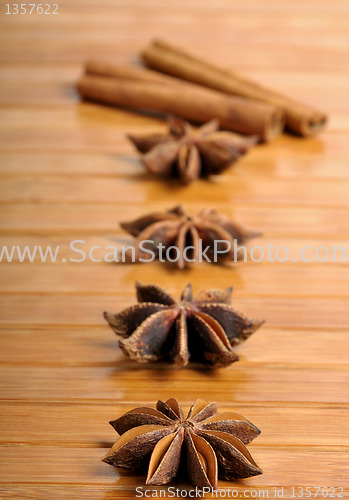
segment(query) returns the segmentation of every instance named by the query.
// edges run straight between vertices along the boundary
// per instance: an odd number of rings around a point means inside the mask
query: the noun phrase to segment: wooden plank
[[[92,498],[95,500],[100,500],[105,499],[109,494],[109,498],[115,498],[115,489],[105,488],[100,485],[96,486],[86,485],[76,485],[70,484],[68,489],[65,485],[54,484],[48,485],[39,484],[35,485],[31,484],[12,484],[8,486],[0,486],[0,491],[1,497],[5,500],[11,500],[19,498],[23,500],[47,500],[47,498],[54,500],[71,499],[73,496],[82,500],[88,500]],[[118,492],[118,497],[133,498],[134,495],[134,491],[127,491],[126,487],[125,490]]]
[[[203,394],[207,399],[222,402],[229,396],[229,400],[244,402],[256,401],[261,402],[300,402],[349,403],[349,365],[326,366],[284,365],[257,364],[238,362],[229,368],[215,372],[215,384],[208,387],[208,371],[194,366],[183,370],[179,370],[164,363],[140,365],[125,358],[116,363],[114,367],[36,367],[11,366],[11,379],[5,376],[9,369],[5,366],[0,367],[0,398],[11,400],[21,398],[24,394],[27,399],[43,399],[47,400],[64,399],[86,399],[86,394],[93,400],[106,399],[110,400],[139,401],[143,398],[148,400],[156,394],[158,399],[180,398],[185,384],[187,399],[194,401]]]
[[[227,175],[220,175],[210,183],[204,180],[200,180],[183,190],[179,190],[180,186],[179,182],[163,184],[163,196],[169,196],[174,190],[177,191],[176,201],[185,204],[195,199],[202,197],[210,204],[215,203],[216,195],[212,189],[212,185],[219,187],[220,199],[228,203],[236,202],[241,203],[248,203],[253,206],[262,204],[287,206],[294,202],[297,206],[342,207],[349,208],[349,202],[347,194],[349,186],[349,181],[328,179],[307,181],[289,178],[286,184],[283,180],[275,179],[272,184],[265,177],[255,178],[234,177]],[[149,174],[143,178],[142,185],[133,177],[122,176],[109,178],[93,177],[69,178],[68,180],[63,176],[22,176],[20,180],[15,177],[3,177],[0,187],[0,201],[7,203],[57,203],[61,202],[70,203],[134,203],[141,201],[152,200],[158,191],[158,183],[153,180]]]
[[[0,207],[0,233],[35,235],[45,234],[54,235],[67,233],[75,237],[80,235],[97,234],[116,234],[119,229],[119,221],[130,220],[154,211],[164,211],[178,204],[178,200],[166,198],[156,203],[151,200],[147,201],[146,206],[139,203],[119,203],[115,199],[113,204],[98,205],[94,204],[71,205],[61,204],[45,205],[44,211],[41,204],[28,203],[22,205],[12,204],[5,204]],[[303,237],[349,238],[348,209],[284,207],[253,206],[238,204],[230,205],[220,202],[212,205],[218,210],[229,216],[235,221],[252,230],[262,231],[265,237]],[[206,205],[191,200],[184,204],[190,214],[196,213]]]
[[[9,500],[15,498],[19,498],[27,500],[31,499],[45,500],[49,498],[56,500],[70,500],[72,496],[84,500],[107,500],[123,498],[135,498],[136,493],[141,497],[141,492],[144,495],[149,493],[160,498],[177,494],[187,495],[196,493],[195,489],[186,484],[176,483],[175,486],[154,487],[146,493],[144,486],[137,492],[136,488],[138,484],[132,487],[123,484],[119,486],[117,482],[113,487],[101,485],[85,485],[81,484],[77,485],[71,484],[67,485],[55,484],[38,484],[36,487],[31,484],[25,484],[6,486],[0,487],[0,491],[4,500]],[[219,495],[235,495],[236,499],[243,495],[248,499],[247,495],[261,495],[261,498],[273,498],[273,495],[292,495],[296,490],[296,493],[301,492],[302,487],[304,492],[307,482],[302,486],[298,483],[295,491],[291,486],[277,487],[274,485],[259,487],[258,485],[244,486],[245,482],[240,482],[231,483],[219,482],[218,493],[212,492],[205,494],[205,498],[210,499],[215,499]],[[348,487],[334,489],[319,487],[315,487],[307,491],[315,494],[319,491],[324,494],[340,494],[343,498],[347,498],[348,492]]]
[[[129,151],[133,150],[126,138],[126,133],[143,134],[166,130],[164,120],[159,117],[142,114],[110,106],[84,101],[76,107],[76,98],[72,86],[71,99],[71,104],[60,108],[54,107],[50,108],[37,106],[29,107],[1,107],[0,118],[3,123],[0,146],[2,152],[13,152],[13,145],[17,146],[17,152],[20,152],[19,148],[32,152],[36,150],[64,152],[74,151],[84,154],[92,152],[116,153],[120,144],[127,145]],[[347,151],[346,144],[348,135],[347,131],[337,131],[330,128],[320,137],[314,137],[301,140],[297,137],[285,134],[274,140],[272,150],[266,145],[261,145],[254,148],[253,152],[262,151],[274,160],[279,159],[280,154],[294,157],[299,154],[317,154],[322,153],[324,157],[331,155],[337,156]],[[58,137],[65,138],[65,143],[54,143]],[[147,133],[143,131],[146,123]]]
[[[212,48],[212,40],[208,41],[201,34],[199,26],[188,35],[188,30],[185,24],[168,24],[168,11],[162,15],[158,15],[158,36],[167,37],[175,42],[209,58],[215,59],[217,52],[218,42],[224,39],[225,43],[220,45],[220,54],[219,59],[223,62],[231,59],[233,54],[234,65],[252,65],[263,68],[273,66],[286,69],[295,67],[313,71],[328,70],[338,70],[347,64],[346,51],[346,43],[339,38],[337,43],[329,44],[321,43],[321,36],[316,37],[316,58],[311,46],[305,50],[305,41],[297,43],[284,42],[281,36],[270,40],[270,34],[258,37],[258,41],[250,37],[235,35],[232,24],[223,23],[225,30],[221,29],[223,17],[218,17],[217,26],[220,22],[221,34]],[[123,60],[129,59],[144,46],[144,41],[140,42],[136,39],[128,41],[127,49],[121,40],[128,35],[129,26],[120,26],[118,32],[111,31],[108,37],[96,36],[87,37],[83,40],[68,34],[53,39],[48,37],[44,46],[41,39],[29,38],[19,35],[11,40],[11,44],[6,51],[1,51],[0,62],[6,63],[10,61],[32,63],[37,63],[44,58],[50,62],[78,62],[91,58],[95,58],[102,54],[107,58],[114,58],[116,53],[123,53]],[[99,7],[96,6],[90,16],[91,22],[103,21],[107,15],[115,19],[118,15],[120,8],[110,6],[107,14],[98,15]],[[145,40],[149,40],[154,34],[154,28],[150,25],[147,30],[142,29]],[[52,17],[50,22],[46,22],[47,30],[58,28]],[[200,52],[197,45],[191,42],[195,37],[200,37]],[[232,51],[232,44],[239,44],[239,50]],[[139,22],[134,25],[140,25],[142,19],[140,11]],[[257,42],[259,46],[259,51],[254,50]],[[63,30],[59,29],[57,35],[61,35]],[[4,36],[0,42],[4,44]],[[8,21],[10,28],[12,23]]]
[[[31,106],[35,105],[46,106],[56,106],[69,105],[74,99],[77,103],[79,99],[75,92],[72,91],[70,84],[58,86],[59,85],[51,86],[43,85],[34,87],[22,86],[10,84],[9,86],[1,85],[0,104],[7,106],[12,105]]]
[[[36,325],[32,327],[13,325],[4,326],[0,327],[0,341],[4,347],[0,352],[0,362],[6,365],[45,366],[61,367],[66,366],[84,367],[93,366],[114,366],[119,362],[125,363],[126,359],[117,346],[117,338],[110,328],[105,323],[99,327],[48,326],[42,327]],[[307,329],[273,328],[265,324],[249,341],[235,348],[242,361],[248,363],[266,363],[308,365],[319,365],[348,364],[346,348],[347,344],[347,331],[321,328]],[[134,363],[130,363],[130,368],[134,367]]]
[[[137,154],[133,151],[129,151],[128,154],[122,155],[79,154],[59,153],[54,154],[46,153],[7,153],[0,154],[0,174],[5,175],[63,175],[67,176],[86,175],[106,176],[119,175],[140,176],[144,171]],[[240,175],[245,176],[268,176],[286,178],[292,177],[308,179],[321,178],[347,179],[349,175],[347,164],[349,160],[349,155],[343,153],[326,156],[320,153],[312,155],[304,154],[280,156],[277,162],[273,161],[270,154],[270,150],[256,147],[251,153],[240,159],[228,173],[235,177]],[[347,120],[349,115],[344,114],[343,120]]]
[[[144,171],[136,155],[121,156],[111,155],[63,154],[15,154],[0,154],[0,170],[1,174],[29,174],[60,175],[71,176],[80,175],[112,176],[117,175],[141,175]]]
[[[65,98],[67,103],[71,102],[75,93],[64,91],[72,88],[72,83],[78,79],[82,71],[81,61],[74,63],[64,63],[56,64],[46,61],[44,67],[40,63],[28,65],[24,63],[0,63],[0,86],[5,95],[0,96],[1,104],[11,104],[19,107],[24,102],[28,105],[34,106],[45,103],[51,106],[55,105],[55,95],[59,95],[60,99]],[[300,93],[304,100],[312,99],[321,101],[322,107],[332,113],[330,126],[333,131],[333,113],[347,109],[348,95],[346,91],[348,77],[343,67],[328,74],[322,71],[301,70],[294,68],[287,70],[274,67],[266,68],[244,68],[243,71],[245,75],[254,79],[264,85],[284,89],[284,93],[293,94]],[[98,30],[97,26],[93,31],[95,35],[110,29],[115,30],[115,21],[106,17]],[[342,38],[347,31],[346,20],[342,19],[344,26],[337,25],[333,30],[334,34]],[[51,91],[52,95],[49,103],[44,100],[40,101],[41,91],[47,92]],[[116,53],[109,61],[118,64],[118,60],[122,54]],[[336,81],[336,93],[328,92],[328,88]],[[8,29],[13,33],[16,29],[15,25],[9,27],[3,25],[4,30]],[[239,18],[243,21],[254,23],[249,16]],[[25,97],[31,93],[34,100],[30,101]],[[63,15],[60,20],[61,26],[66,21]],[[227,67],[228,61],[222,61],[220,65]],[[130,59],[127,63],[135,65],[134,58]],[[324,27],[313,26],[321,31]],[[13,89],[14,94],[5,94]],[[13,101],[6,100],[12,95]],[[235,30],[239,30],[240,26],[236,25]],[[291,27],[294,35],[295,26]],[[286,26],[279,28],[285,31]],[[40,26],[40,19],[36,25]],[[280,22],[285,18],[281,17]]]
[[[325,297],[330,298],[336,297],[349,299],[348,288],[349,270],[347,266],[333,264],[325,266],[318,263],[311,266],[299,265],[295,263],[283,264],[276,262],[263,264],[251,261],[247,263],[242,262],[226,266],[226,272],[223,276],[219,265],[204,263],[190,267],[186,274],[186,281],[195,283],[194,294],[206,287],[215,287],[223,289],[230,285],[235,288],[234,298],[244,297],[305,298]],[[155,269],[159,274],[163,271],[163,277],[157,281],[165,287],[169,277],[165,270],[177,267],[156,261],[152,264],[123,264],[119,254],[120,262],[113,264],[102,261],[100,265],[88,261],[77,266],[72,262],[52,264],[16,263],[2,263],[1,267],[3,280],[0,284],[0,294],[14,293],[29,294],[33,293],[54,294],[59,290],[59,294],[93,295],[132,294],[141,269],[143,283],[151,283]],[[178,274],[171,277],[171,287],[180,290],[183,285],[183,277]],[[80,260],[82,255],[72,251],[72,259]],[[118,282],[112,279],[114,268],[118,275]],[[120,282],[125,282],[125,286],[120,291]],[[84,245],[79,245],[79,248],[84,248],[88,251]],[[106,254],[113,250],[105,250]]]
[[[79,402],[74,403],[60,402],[46,403],[24,402],[6,402],[1,403],[0,424],[3,430],[0,439],[0,444],[32,445],[83,448],[99,448],[102,443],[112,443],[118,435],[108,422],[120,416],[133,408],[131,404],[125,404],[121,401],[103,401],[103,403]],[[323,451],[332,451],[336,445],[345,450],[349,448],[349,437],[343,430],[348,409],[331,405],[327,406],[319,404],[306,406],[290,403],[267,403],[252,405],[225,402],[219,405],[219,411],[234,411],[242,415],[260,427],[262,431],[256,442],[257,446],[270,447],[278,447],[282,441],[284,447],[295,447],[312,450],[319,448]],[[331,419],[331,425],[324,434],[322,427],[323,422]],[[153,408],[156,402],[151,400],[147,401],[141,400],[138,405],[144,404]],[[190,406],[190,400],[186,400],[186,407]],[[53,427],[56,435],[52,436]]]
[[[21,459],[21,482],[32,484],[38,483],[45,484],[65,484],[68,488],[70,483],[107,485],[115,487],[115,481],[117,490],[127,487],[132,488],[134,495],[136,486],[144,486],[144,475],[135,476],[128,472],[118,470],[100,461],[100,457],[107,451],[107,447],[101,444],[101,449],[60,448],[45,446],[38,446],[19,449],[7,447],[2,448],[2,467],[4,474],[0,481],[4,485],[15,482],[18,477],[18,468],[19,452]],[[338,452],[325,453],[304,451],[263,449],[252,443],[249,447],[255,459],[268,473],[242,481],[245,489],[255,489],[264,486],[271,486],[280,485],[280,476],[284,486],[295,486],[294,478],[284,472],[291,469],[293,464],[308,461],[315,467],[308,470],[300,469],[297,475],[296,485],[329,486],[338,486],[338,471],[345,471],[346,465],[345,454]],[[233,488],[237,483],[219,481],[219,488],[229,487]],[[348,488],[348,478],[341,479],[341,486]],[[184,487],[188,488],[188,484],[179,483],[178,488]],[[334,467],[328,467],[327,456],[331,461]],[[37,464],[36,468],[31,467],[33,462]]]
[[[69,105],[80,100],[78,95],[72,86],[72,82],[77,81],[83,70],[80,64],[71,64],[69,69],[64,68],[60,73],[51,68],[45,74],[37,67],[35,72],[26,72],[24,67],[19,63],[17,68],[11,68],[11,72],[6,70],[9,65],[4,64],[0,65],[1,88],[0,103],[5,106],[31,106],[31,112],[38,111],[34,106],[48,106],[53,110],[55,106]],[[334,115],[346,113],[346,117],[349,109],[349,98],[346,91],[347,76],[338,72],[331,76],[331,83],[335,78],[336,84],[336,93],[328,93],[329,79],[323,78],[319,81],[316,73],[304,75],[294,70],[286,72],[255,70],[245,71],[244,74],[258,81],[266,86],[271,86],[284,89],[285,93],[297,95],[301,95],[303,101],[312,102],[314,106],[319,106],[331,113],[331,130],[337,129],[334,125]],[[55,80],[51,81],[47,73],[56,74]],[[114,56],[111,61],[115,60]]]
[[[68,83],[71,87],[71,82],[75,81],[81,73],[81,62],[76,64],[62,63],[58,65],[47,62],[28,65],[24,63],[16,63],[11,60],[8,64],[0,64],[0,86],[2,87],[12,84],[18,86],[39,85],[41,86],[47,84],[55,88],[63,83]],[[11,31],[16,27],[12,26]],[[5,30],[5,25],[2,26]]]
[[[22,295],[8,295],[0,300],[0,323],[20,326],[27,325],[63,325],[98,326],[105,325],[105,321],[102,315],[103,311],[117,312],[133,303],[135,299],[133,292],[129,297],[123,291],[121,294],[109,296],[63,295],[54,296],[38,294]],[[251,317],[264,319],[270,327],[333,329],[348,329],[349,325],[348,316],[348,300],[343,299],[323,298],[312,299],[304,298],[288,298],[280,299],[271,297],[245,298],[236,297],[233,307]],[[181,282],[181,289],[177,289],[167,286],[168,290],[178,297],[185,282]],[[164,285],[168,285],[168,279],[162,277]],[[160,279],[156,280],[161,283]]]

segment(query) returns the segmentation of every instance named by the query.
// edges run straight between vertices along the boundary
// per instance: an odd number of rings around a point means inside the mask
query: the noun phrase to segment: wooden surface
[[[349,315],[348,263],[292,263],[303,246],[346,245],[349,233],[349,10],[347,1],[279,0],[197,0],[191,1],[143,0],[59,0],[59,16],[4,15],[6,2],[1,2],[0,121],[0,246],[61,246],[57,263],[22,262],[0,263],[0,372],[0,499],[83,499],[106,500],[135,496],[135,486],[144,486],[144,476],[116,470],[99,461],[117,436],[107,422],[135,406],[155,404],[156,400],[175,396],[187,408],[198,396],[218,403],[221,410],[234,409],[262,428],[262,435],[248,447],[265,474],[235,483],[218,482],[220,488],[236,490],[241,497],[266,489],[272,499],[276,488],[284,487],[284,498],[291,498],[291,487],[311,487],[312,499],[318,487],[342,487],[348,499]],[[271,144],[259,146],[221,177],[184,187],[147,176],[124,133],[142,133],[164,130],[164,122],[157,118],[87,103],[80,103],[73,86],[86,59],[103,57],[119,62],[135,62],[140,49],[156,34],[273,86],[331,113],[329,129],[319,137],[306,140],[284,135]],[[188,281],[195,289],[234,286],[234,305],[251,316],[267,322],[246,344],[237,349],[241,362],[215,372],[190,368],[177,370],[161,365],[143,366],[128,361],[119,351],[116,338],[102,317],[103,310],[117,311],[135,302],[134,280],[164,284],[176,297]],[[183,202],[191,212],[213,205],[247,227],[264,232],[253,244],[287,246],[291,256],[288,262],[241,263],[225,267],[202,264],[182,272],[161,263],[138,265],[61,262],[74,256],[68,246],[73,239],[86,240],[86,247],[128,244],[133,240],[118,228],[118,223],[155,209],[164,209]]]

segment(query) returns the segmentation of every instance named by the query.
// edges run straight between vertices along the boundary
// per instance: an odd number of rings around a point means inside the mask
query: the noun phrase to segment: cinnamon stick
[[[133,66],[116,65],[105,61],[89,60],[85,66],[85,72],[87,75],[104,76],[115,78],[138,81],[144,82],[170,84],[178,84],[185,83],[180,80],[149,69],[135,67]]]
[[[285,112],[286,120],[286,126],[291,130],[303,136],[313,135],[321,131],[326,124],[327,118],[325,114],[299,102],[247,79],[234,72],[225,70],[207,61],[190,54],[178,47],[161,40],[156,40],[142,52],[142,56],[148,66],[173,76],[229,94],[257,100],[272,104]]]
[[[257,135],[263,141],[269,141],[281,133],[284,125],[284,114],[272,105],[231,96],[195,85],[186,83],[184,86],[180,81],[163,77],[159,81],[159,76],[148,71],[114,66],[104,66],[104,76],[91,75],[92,69],[97,70],[97,65],[89,63],[87,67],[88,75],[81,78],[77,87],[81,95],[100,102],[133,108],[157,111],[174,114],[195,122],[204,123],[215,118],[219,120],[221,127],[229,130],[248,135]],[[98,70],[102,69],[101,62]]]

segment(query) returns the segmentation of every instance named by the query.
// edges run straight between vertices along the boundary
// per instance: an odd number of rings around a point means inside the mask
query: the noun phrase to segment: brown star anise
[[[227,216],[218,212],[214,209],[205,209],[190,218],[184,207],[180,205],[164,212],[151,213],[132,221],[120,223],[121,227],[137,238],[134,243],[134,257],[131,249],[126,250],[125,254],[128,261],[146,261],[150,259],[149,251],[153,252],[155,257],[162,261],[162,250],[169,251],[167,256],[172,262],[176,261],[177,266],[182,269],[190,262],[196,262],[204,260],[211,262],[235,260],[241,258],[243,250],[234,251],[234,239],[239,246],[250,239],[259,235],[259,233],[246,230],[234,222]]]
[[[137,281],[136,286],[139,304],[127,308],[117,314],[104,313],[105,318],[116,334],[124,338],[119,341],[120,348],[131,359],[141,362],[155,361],[165,358],[180,367],[187,365],[190,355],[190,360],[216,368],[227,366],[239,359],[231,347],[244,341],[265,322],[252,320],[239,313],[230,305],[232,288],[228,288],[224,290],[214,289],[202,291],[193,299],[191,285],[187,285],[182,294],[180,302],[176,302],[166,290],[157,285],[143,285]]]
[[[233,412],[217,413],[217,404],[198,399],[191,408],[185,419],[181,407],[176,399],[172,398],[165,402],[158,401],[157,409],[142,407],[131,410],[116,420],[109,422],[121,436],[102,460],[112,466],[130,469],[144,468],[149,463],[146,485],[161,485],[170,482],[177,474],[181,460],[186,463],[187,474],[193,486],[217,488],[217,478],[231,480],[246,478],[261,474],[262,472],[245,446],[260,434],[260,430],[245,418]],[[181,452],[184,443],[185,453]]]
[[[226,169],[242,155],[258,142],[258,136],[245,137],[228,131],[218,131],[219,124],[218,120],[213,120],[194,130],[189,123],[184,120],[171,116],[168,120],[169,134],[154,134],[146,136],[128,136],[142,155],[142,161],[149,172],[159,175],[177,175],[184,184],[188,184],[199,177],[219,174]]]

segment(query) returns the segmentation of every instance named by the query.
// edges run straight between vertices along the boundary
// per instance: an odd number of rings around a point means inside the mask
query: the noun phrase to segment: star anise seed
[[[144,249],[154,252],[155,257],[159,258],[159,242],[163,245],[165,251],[172,246],[179,249],[179,257],[175,264],[181,269],[190,262],[198,262],[200,243],[203,250],[209,247],[205,254],[210,262],[214,261],[215,255],[215,240],[217,262],[230,261],[241,258],[244,250],[239,250],[234,253],[234,240],[240,245],[261,233],[249,231],[236,224],[227,216],[209,208],[203,210],[191,217],[183,206],[179,205],[164,212],[151,213],[134,220],[120,223],[121,227],[137,238],[134,243],[134,261],[138,263],[139,259],[148,260],[151,255],[140,248],[142,242]],[[128,249],[125,253],[127,261],[131,262],[133,257],[132,250]],[[183,251],[187,246],[189,251]],[[230,243],[230,250],[226,251],[228,247]]]
[[[129,469],[142,469],[149,463],[146,485],[165,485],[176,476],[181,462],[185,462],[189,481],[195,486],[217,488],[217,479],[234,480],[260,475],[262,471],[253,459],[245,445],[249,443],[260,434],[260,430],[254,425],[242,416],[232,412],[217,413],[217,404],[198,399],[190,409],[185,419],[181,407],[176,399],[172,398],[164,402],[158,400],[157,409],[146,407],[135,408],[109,424],[121,435],[114,445],[102,459],[106,463],[118,467]],[[184,444],[185,452],[181,452]]]
[[[128,137],[142,154],[142,161],[149,172],[159,175],[177,175],[184,184],[188,184],[200,177],[220,174],[241,156],[251,149],[258,141],[258,136],[245,137],[231,132],[219,131],[219,124],[217,120],[213,120],[194,130],[189,123],[184,120],[171,116],[168,120],[169,134],[155,134],[140,137],[129,135]]]
[[[265,322],[252,320],[237,312],[231,305],[231,299],[232,287],[225,290],[212,289],[201,292],[193,299],[191,285],[187,285],[182,294],[180,302],[176,302],[166,290],[157,285],[146,285],[136,282],[137,296],[139,304],[127,308],[117,314],[105,312],[104,316],[115,333],[124,338],[119,341],[119,345],[125,355],[139,362],[145,362],[156,361],[164,358],[180,367],[187,365],[189,360],[207,365],[213,368],[226,367],[240,358],[234,352],[232,347],[244,341]]]

